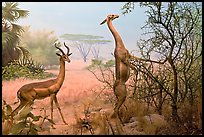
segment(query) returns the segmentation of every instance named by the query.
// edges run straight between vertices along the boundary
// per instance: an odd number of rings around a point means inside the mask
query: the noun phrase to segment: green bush
[[[87,69],[95,69],[99,67],[108,68],[110,68],[114,66],[115,64],[115,60],[109,60],[106,62],[101,61],[103,60],[96,59],[92,59],[91,65],[88,66]]]
[[[32,111],[32,107],[26,106],[28,107],[25,107],[20,111],[18,115],[16,115],[13,117],[11,116],[12,108],[9,104],[6,103],[6,101],[2,100],[2,131],[5,136],[5,134],[14,135],[38,135],[38,132],[42,131],[42,126],[45,120],[47,120],[51,123],[54,124],[54,122],[46,116],[45,117],[39,116],[41,115],[36,116],[30,111]],[[40,119],[41,118],[43,119],[41,123],[40,124],[36,124]]]
[[[38,67],[40,66],[33,63],[31,65],[30,63],[20,64],[19,61],[14,61],[10,63],[8,64],[10,65],[3,67],[2,68],[2,80],[9,80],[18,78],[22,77],[32,79],[42,79],[46,78],[51,77],[54,75],[50,73],[45,73],[44,70],[45,72],[44,68]]]

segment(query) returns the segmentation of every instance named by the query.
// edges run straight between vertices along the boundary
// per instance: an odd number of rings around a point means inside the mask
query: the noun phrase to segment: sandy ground
[[[68,103],[71,102],[76,101],[79,99],[80,99],[81,94],[90,94],[89,90],[92,90],[101,85],[101,83],[95,79],[95,77],[89,71],[84,68],[89,65],[89,63],[85,63],[81,61],[75,60],[77,61],[72,61],[70,64],[66,63],[66,70],[65,79],[62,86],[60,91],[58,92],[57,97],[61,100],[60,102]],[[2,99],[5,99],[9,104],[12,103],[17,100],[16,94],[18,89],[22,86],[29,83],[40,81],[46,81],[44,80],[32,80],[21,78],[19,79],[8,81],[2,81],[2,86],[3,84],[2,91]],[[57,75],[59,71],[60,70],[49,70],[46,72],[50,72]],[[43,100],[42,102],[44,103],[47,102]]]
[[[66,74],[64,82],[60,90],[57,95],[58,101],[66,122],[69,124],[67,125],[64,124],[57,109],[54,104],[54,111],[53,111],[55,126],[54,124],[55,129],[51,128],[49,121],[45,121],[43,125],[43,130],[38,134],[45,135],[81,135],[80,128],[76,126],[77,121],[76,120],[76,113],[78,116],[78,118],[84,118],[84,110],[89,104],[91,109],[89,109],[97,121],[103,125],[104,117],[103,113],[109,115],[113,113],[113,106],[114,108],[113,102],[114,96],[112,91],[105,91],[101,92],[102,83],[99,82],[92,73],[85,69],[90,63],[90,62],[85,63],[79,60],[75,60],[70,63],[66,63]],[[45,80],[30,80],[21,78],[16,80],[6,81],[2,81],[2,97],[6,102],[12,106],[12,109],[15,109],[19,103],[15,104],[12,104],[18,100],[16,94],[19,88],[24,85],[32,82],[43,81]],[[43,116],[45,114],[39,109],[44,108],[46,111],[46,116],[50,117],[50,98],[46,98],[41,100],[35,100],[33,107],[32,113],[35,115],[39,115]],[[123,128],[124,134],[133,135],[137,135],[146,134],[142,130],[138,131],[137,127],[138,121],[133,120],[132,122],[127,123]],[[105,133],[105,131],[101,131],[101,128],[97,128],[94,132],[95,135]],[[113,126],[115,131],[117,126],[116,127],[118,121],[109,121]],[[47,71],[57,75],[60,70],[51,70]],[[91,134],[88,130],[84,130],[82,134]],[[109,134],[111,134],[109,125]],[[107,130],[106,128],[102,130]]]
[[[73,132],[73,124],[76,124],[76,120],[74,116],[74,112],[76,111],[82,115],[83,114],[84,104],[87,104],[88,100],[96,100],[96,96],[99,91],[102,84],[96,79],[92,73],[85,69],[90,63],[90,62],[85,63],[79,60],[75,60],[70,63],[66,63],[66,73],[64,82],[60,90],[57,95],[57,98],[61,108],[63,114],[68,125],[64,125],[63,121],[62,121],[57,109],[55,105],[54,106],[54,122],[56,123],[55,128],[57,129],[46,129],[50,125],[45,125],[50,123],[46,122],[45,121],[44,128],[47,130],[39,134],[72,134]],[[26,84],[39,81],[45,81],[43,80],[30,80],[22,78],[18,79],[9,81],[2,81],[2,99],[3,99],[9,104],[11,104],[12,108],[15,109],[18,105],[19,103],[15,105],[12,104],[18,100],[16,94],[19,88],[25,84]],[[44,98],[46,99],[39,100],[35,100],[35,102],[33,106],[34,108],[33,113],[37,115],[42,115],[40,111],[38,110],[41,108],[45,108],[48,116],[49,114],[50,116],[50,98]],[[60,70],[49,70],[47,71],[57,75],[59,71]]]

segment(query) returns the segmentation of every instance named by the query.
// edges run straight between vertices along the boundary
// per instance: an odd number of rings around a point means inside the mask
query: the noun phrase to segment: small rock
[[[129,123],[131,123],[137,121],[137,117],[131,117],[129,121]]]
[[[165,123],[164,116],[156,114],[151,114],[148,116],[144,116],[145,119],[149,122],[155,123],[159,121],[159,122],[164,123]]]
[[[134,127],[138,126],[139,122],[137,121],[136,121],[129,123],[125,124],[125,126],[131,128],[136,128]]]

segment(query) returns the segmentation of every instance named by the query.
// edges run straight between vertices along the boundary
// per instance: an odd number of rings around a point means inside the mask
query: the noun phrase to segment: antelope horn
[[[67,49],[67,54],[68,54],[70,50],[68,46],[67,47],[64,41],[64,45]]]
[[[64,45],[67,49],[67,55],[69,56],[73,53],[69,53],[70,49],[68,46],[67,47],[64,41]]]
[[[55,44],[55,47],[61,51],[64,56],[65,54],[63,51],[63,50],[56,46],[56,42]]]

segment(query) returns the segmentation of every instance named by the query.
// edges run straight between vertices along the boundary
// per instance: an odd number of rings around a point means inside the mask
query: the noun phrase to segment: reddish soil
[[[105,118],[104,119],[104,114],[109,116],[113,112],[113,108],[114,96],[112,91],[102,91],[105,92],[102,97],[101,91],[102,84],[95,78],[93,74],[86,69],[87,66],[90,65],[90,62],[85,63],[79,60],[73,60],[70,64],[66,63],[66,74],[64,82],[60,90],[57,95],[57,98],[61,109],[65,119],[68,125],[64,124],[55,105],[54,106],[54,113],[53,111],[55,126],[54,124],[55,129],[51,128],[50,123],[46,120],[43,125],[43,130],[37,133],[44,135],[67,135],[65,134],[72,135],[80,135],[81,133],[79,127],[76,127],[76,113],[78,116],[77,118],[84,118],[84,108],[88,105],[92,106],[90,108],[95,119],[98,123],[98,128],[94,129],[94,135],[101,134],[107,134],[106,130],[108,130],[108,134],[112,134],[111,129],[102,129],[103,122]],[[6,102],[12,106],[12,109],[14,109],[20,104],[18,103],[14,105],[13,103],[17,101],[17,97],[16,94],[19,88],[24,85],[33,82],[42,81],[46,80],[32,80],[21,78],[9,81],[2,81],[2,97]],[[43,116],[44,113],[39,109],[44,108],[46,111],[46,116],[50,117],[50,98],[46,98],[41,100],[35,100],[33,107],[32,113],[35,115],[39,115]],[[136,134],[137,135],[146,134],[141,130],[140,132],[136,127],[138,122],[133,120],[132,123],[127,123],[123,128],[123,133],[130,135]],[[115,131],[119,127],[115,125],[119,122],[110,120],[108,125],[112,124]],[[57,75],[60,70],[51,70],[47,71]],[[82,134],[90,134],[89,130],[85,130]]]
[[[45,132],[40,132],[40,134],[73,134],[73,127],[72,125],[76,123],[76,120],[74,116],[74,111],[76,111],[82,114],[83,113],[84,105],[87,100],[91,100],[96,98],[92,95],[98,93],[102,85],[94,76],[91,72],[90,72],[85,68],[91,63],[89,62],[85,63],[82,61],[78,60],[74,60],[69,63],[66,63],[66,72],[65,79],[61,88],[57,95],[57,98],[61,108],[63,114],[68,125],[64,125],[59,114],[57,109],[54,104],[54,122],[56,123],[55,128],[57,129],[50,129],[48,125],[44,124],[45,129],[48,128]],[[21,78],[18,79],[9,81],[2,81],[2,99],[3,99],[9,104],[11,104],[13,110],[17,107],[19,103],[15,105],[12,104],[17,101],[17,97],[16,94],[19,88],[24,85],[30,83],[39,81],[43,81],[46,79],[42,80],[32,80]],[[35,100],[35,102],[33,106],[34,108],[33,113],[37,115],[42,115],[39,109],[43,107],[47,110],[47,115],[50,115],[50,98],[44,98],[46,99],[39,100]],[[47,71],[57,75],[59,71],[60,70],[49,70]]]

